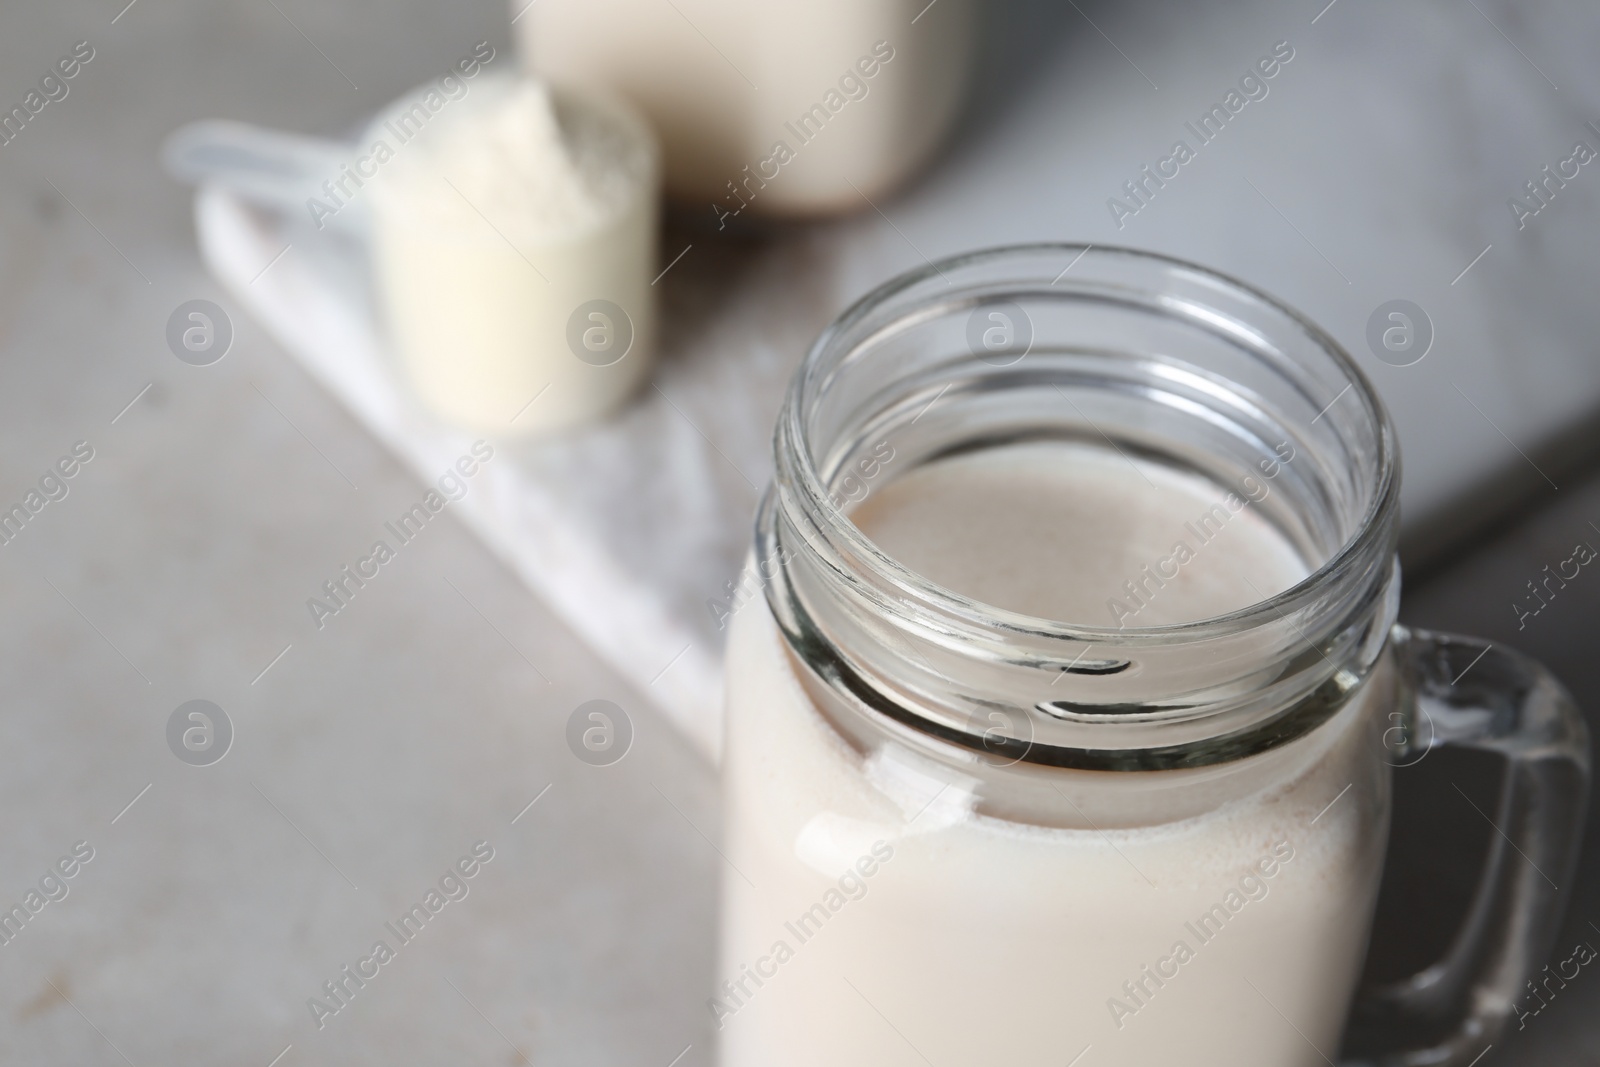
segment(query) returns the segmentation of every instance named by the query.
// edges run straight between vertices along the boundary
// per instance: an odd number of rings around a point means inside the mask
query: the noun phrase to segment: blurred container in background
[[[628,98],[652,120],[663,142],[666,194],[690,211],[711,211],[719,227],[740,214],[775,217],[813,216],[854,210],[912,176],[937,147],[958,114],[969,84],[977,29],[975,0],[819,0],[791,5],[718,0],[511,0],[524,63],[530,71],[557,84],[599,84]]]

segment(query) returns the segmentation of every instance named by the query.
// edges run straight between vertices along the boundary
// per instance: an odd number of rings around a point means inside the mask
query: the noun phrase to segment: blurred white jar
[[[854,210],[906,179],[930,156],[957,116],[970,75],[976,34],[976,0],[810,0],[802,4],[708,0],[511,0],[525,66],[553,83],[603,85],[629,98],[652,120],[663,141],[667,193],[692,208],[704,202],[720,225],[736,214],[799,216]]]
[[[502,435],[558,429],[596,418],[622,404],[647,376],[656,327],[650,280],[656,265],[659,155],[649,127],[625,103],[586,91],[555,90],[525,78],[484,76],[460,99],[419,103],[414,93],[379,117],[368,132],[394,146],[388,157],[369,164],[383,174],[369,185],[372,210],[372,258],[378,293],[403,373],[422,402],[444,420],[475,431]]]

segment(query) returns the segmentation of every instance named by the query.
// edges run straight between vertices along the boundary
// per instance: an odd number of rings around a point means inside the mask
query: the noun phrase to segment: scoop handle
[[[334,227],[358,231],[364,223],[364,199],[344,172],[356,153],[354,147],[343,142],[303,136],[232,121],[208,120],[188,124],[171,133],[162,145],[161,158],[168,173],[184,183],[221,185],[264,207],[295,214],[319,229]]]

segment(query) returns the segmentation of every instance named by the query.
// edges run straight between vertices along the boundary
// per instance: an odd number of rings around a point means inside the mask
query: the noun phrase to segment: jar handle
[[[1392,639],[1402,676],[1402,724],[1384,737],[1391,752],[1414,762],[1433,749],[1453,746],[1493,752],[1507,762],[1496,809],[1483,812],[1496,828],[1466,920],[1445,958],[1404,979],[1358,989],[1345,1042],[1348,1067],[1444,1067],[1470,1064],[1498,1039],[1554,941],[1579,852],[1588,795],[1589,741],[1584,720],[1571,696],[1545,668],[1526,657],[1476,639],[1395,626]]]

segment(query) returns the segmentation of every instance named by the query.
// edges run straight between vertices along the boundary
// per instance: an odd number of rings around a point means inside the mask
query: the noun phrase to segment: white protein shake
[[[1190,770],[1122,772],[1057,771],[1065,826],[1023,825],[974,812],[970,794],[892,752],[857,753],[817,710],[763,600],[734,617],[729,650],[726,873],[722,959],[710,1010],[718,1025],[722,1067],[962,1067],[977,1064],[1052,1067],[1310,1067],[1332,1060],[1363,955],[1385,844],[1388,772],[1370,749],[1392,694],[1386,663],[1337,715],[1304,737],[1247,760]],[[1229,487],[1094,446],[1052,443],[1008,446],[936,461],[873,488],[851,517],[886,553],[948,588],[994,606],[1087,625],[1117,626],[1111,606],[1148,564],[1179,571],[1122,623],[1137,626],[1206,619],[1247,606],[1296,584],[1309,570],[1298,551],[1252,504],[1228,507]],[[1179,794],[1169,818],[1076,818],[1070,797],[1098,797],[1089,810],[1150,810],[1151,791]],[[1191,545],[1182,563],[1174,557],[1179,540]]]

